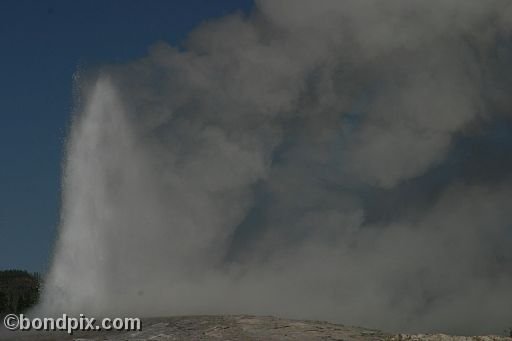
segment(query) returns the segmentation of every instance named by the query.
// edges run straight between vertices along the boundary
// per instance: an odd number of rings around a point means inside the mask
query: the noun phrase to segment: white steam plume
[[[403,0],[375,1],[259,1],[248,18],[238,13],[202,25],[191,34],[183,51],[159,42],[145,58],[128,64],[107,66],[81,84],[83,103],[72,127],[66,159],[61,226],[51,270],[47,277],[40,311],[51,313],[124,314],[151,315],[222,313],[274,314],[290,317],[322,319],[391,330],[436,331],[467,333],[499,333],[509,325],[512,314],[512,224],[510,171],[512,166],[482,152],[462,153],[466,142],[494,136],[488,127],[510,121],[508,93],[512,88],[512,77],[506,56],[512,56],[510,43],[511,9],[508,1]],[[484,156],[490,167],[480,166]]]

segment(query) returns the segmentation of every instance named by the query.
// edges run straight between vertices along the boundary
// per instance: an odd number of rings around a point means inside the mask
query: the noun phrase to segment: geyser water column
[[[133,204],[144,175],[143,162],[134,143],[133,132],[125,116],[124,109],[109,79],[104,77],[99,79],[91,90],[82,113],[76,117],[72,127],[65,163],[63,186],[63,205],[61,215],[61,228],[54,255],[54,261],[50,272],[46,279],[44,293],[41,307],[44,311],[57,313],[100,312],[106,309],[102,304],[112,304],[112,299],[116,297],[115,291],[119,289],[113,279],[124,280],[116,273],[123,270],[115,256],[123,254],[121,249],[134,246],[129,244],[131,239],[125,236],[128,221],[136,225],[138,215],[130,210],[136,210]]]

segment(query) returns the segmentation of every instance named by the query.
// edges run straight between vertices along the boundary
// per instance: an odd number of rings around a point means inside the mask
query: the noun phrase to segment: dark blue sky
[[[0,253],[0,268],[18,268],[33,271],[44,271],[47,265],[58,222],[60,194],[60,165],[71,109],[72,76],[78,65],[89,65],[98,63],[130,60],[144,55],[151,44],[160,39],[175,45],[183,41],[188,32],[204,20],[220,16],[238,10],[249,11],[252,6],[252,0],[213,1],[205,0],[156,1],[0,1]]]

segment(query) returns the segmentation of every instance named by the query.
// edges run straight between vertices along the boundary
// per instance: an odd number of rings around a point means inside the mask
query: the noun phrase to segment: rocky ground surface
[[[114,332],[110,331],[76,332],[71,336],[60,332],[10,332],[5,330],[0,333],[0,338],[4,340],[37,341],[57,341],[61,340],[92,341],[106,340],[113,341],[132,341],[153,340],[157,341],[170,340],[228,340],[232,341],[245,340],[339,340],[377,340],[400,341],[430,340],[441,341],[447,340],[468,341],[476,340],[487,341],[495,340],[512,341],[512,338],[496,336],[464,337],[451,336],[439,334],[435,335],[397,335],[389,334],[375,330],[339,325],[316,321],[303,321],[282,319],[271,317],[239,316],[192,316],[188,317],[154,318],[143,320],[142,330],[135,332]]]

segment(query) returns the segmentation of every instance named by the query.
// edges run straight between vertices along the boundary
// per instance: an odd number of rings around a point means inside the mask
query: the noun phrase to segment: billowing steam
[[[512,323],[512,103],[510,97],[512,86],[512,4],[507,0],[390,0],[282,1],[258,1],[251,15],[234,14],[202,25],[192,33],[182,49],[162,43],[153,46],[146,58],[123,65],[109,65],[91,75],[84,73],[78,83],[81,95],[70,137],[66,159],[60,234],[40,309],[48,313],[126,314],[151,315],[223,313],[271,314],[299,318],[312,318],[393,330],[436,331],[466,333],[501,332]]]

